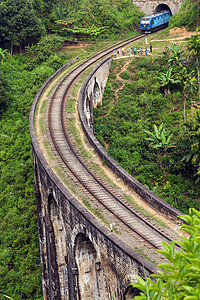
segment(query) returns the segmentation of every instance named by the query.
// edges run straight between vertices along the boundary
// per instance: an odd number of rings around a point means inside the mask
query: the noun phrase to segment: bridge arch
[[[102,99],[102,95],[101,88],[99,84],[99,81],[98,83],[96,77],[95,79],[93,91],[93,106],[95,107],[99,104],[97,103],[101,103]]]
[[[94,78],[91,82],[91,84],[87,91],[86,100],[84,104],[84,113],[86,117],[88,124],[89,127],[92,127],[93,123],[93,107],[95,107],[100,103],[102,102],[102,94],[103,94],[101,85],[99,81],[95,76]]]
[[[50,193],[48,197],[48,206],[49,216],[52,223],[53,221],[54,220],[52,219],[59,218],[59,211],[57,202],[52,193]]]
[[[86,117],[88,124],[89,128],[90,126],[91,112],[91,102],[89,96],[87,96],[84,107],[84,113]]]
[[[45,210],[46,218],[46,246],[48,250],[47,253],[47,265],[49,276],[49,295],[50,299],[59,299],[60,297],[60,286],[57,261],[56,242],[55,244],[56,239],[55,234],[54,218],[57,217],[57,213],[58,207],[55,199],[51,193],[50,193],[48,197],[48,206]]]
[[[130,300],[134,298],[135,296],[139,296],[141,291],[141,290],[138,289],[131,286],[128,286],[128,287],[125,292],[124,299],[125,300]]]
[[[77,266],[78,272],[78,288],[81,295],[81,299],[84,300],[90,299],[91,300],[96,300],[107,299],[107,293],[105,289],[106,283],[105,285],[105,280],[102,267],[101,266],[101,262],[99,258],[98,251],[96,250],[94,245],[86,235],[82,233],[79,233],[76,238],[74,251],[75,261]]]

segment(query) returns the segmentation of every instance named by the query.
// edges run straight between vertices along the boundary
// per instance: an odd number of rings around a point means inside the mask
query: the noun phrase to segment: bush
[[[55,70],[59,69],[62,65],[62,61],[60,57],[59,56],[55,54],[56,55],[51,55],[46,62],[49,67],[54,68],[54,70]]]
[[[129,74],[127,70],[124,71],[124,72],[120,74],[120,77],[123,79],[128,80],[129,78]]]
[[[55,54],[61,47],[64,42],[65,38],[58,36],[54,34],[55,35],[51,35],[43,37],[36,45],[29,47],[26,48],[28,54],[30,54],[35,57],[36,57],[38,63],[45,61],[53,54]]]

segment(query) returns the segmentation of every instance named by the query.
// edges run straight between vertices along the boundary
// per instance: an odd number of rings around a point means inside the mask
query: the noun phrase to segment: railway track
[[[122,47],[145,36],[145,33],[138,36],[117,44],[98,53],[85,61],[76,67],[63,78],[58,84],[52,96],[48,106],[48,123],[47,134],[49,138],[49,142],[58,161],[62,161],[62,167],[75,183],[86,197],[92,207],[98,208],[109,222],[109,224],[117,223],[118,232],[122,237],[125,242],[135,249],[148,249],[146,254],[150,255],[150,259],[159,254],[155,254],[155,249],[161,249],[162,245],[161,241],[169,242],[175,239],[180,239],[174,232],[170,233],[168,229],[160,228],[148,220],[140,214],[117,195],[106,185],[90,169],[84,161],[84,158],[80,155],[78,151],[74,146],[68,129],[67,120],[65,109],[67,102],[70,97],[70,92],[73,85],[79,77],[85,70],[93,65],[99,60],[108,55],[115,49]],[[178,242],[175,248],[179,248]]]

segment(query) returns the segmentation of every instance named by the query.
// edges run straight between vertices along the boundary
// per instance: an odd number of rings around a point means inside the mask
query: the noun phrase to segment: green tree
[[[164,95],[172,93],[170,91],[170,84],[175,84],[181,81],[179,81],[179,80],[175,78],[175,77],[172,73],[172,68],[168,69],[166,73],[161,72],[160,75],[161,76],[156,77],[159,79],[160,83],[160,85],[164,88],[164,92],[166,94]]]
[[[95,36],[95,37],[104,32],[107,31],[108,27],[104,26],[100,27],[99,26],[91,25],[92,26],[83,27],[85,28],[81,27],[83,28],[76,26],[73,27],[75,28],[67,28],[63,29],[69,32],[71,32],[76,35],[83,35],[87,37],[88,36]]]
[[[2,2],[0,6],[0,46],[3,48],[9,48],[12,55],[13,53],[13,48],[16,47],[20,49],[26,46],[26,45],[34,43],[42,34],[44,32],[40,20],[36,16],[32,7],[31,2],[24,0],[7,0],[6,2]]]
[[[181,71],[179,75],[178,74],[178,78],[182,84],[183,88],[184,106],[184,121],[186,121],[186,108],[185,110],[186,105],[186,101],[189,94],[192,95],[195,91],[197,88],[195,75],[194,77],[194,71],[188,72],[186,68],[184,67]]]
[[[168,63],[169,61],[170,65],[174,64],[178,64],[179,66],[181,65],[181,61],[185,59],[181,59],[181,56],[183,52],[183,50],[181,50],[181,42],[178,46],[175,42],[174,44],[173,42],[172,47],[167,46],[166,48],[170,50],[171,52],[169,54],[169,58]]]
[[[0,48],[0,52],[1,62],[2,62],[2,64],[5,59],[7,53],[7,49],[3,50],[4,49]]]
[[[183,161],[189,162],[190,161],[195,168],[196,169],[195,176],[197,177],[196,182],[197,183],[199,182],[200,178],[200,110],[197,110],[189,121],[186,123],[185,124],[187,131],[186,133],[187,141],[189,141],[190,148],[190,152],[185,155],[182,160]]]
[[[162,243],[165,250],[157,250],[158,252],[163,254],[168,261],[168,263],[163,263],[158,266],[162,271],[159,271],[158,274],[153,274],[152,277],[157,278],[156,283],[149,278],[145,280],[138,276],[138,283],[130,284],[134,287],[142,291],[139,296],[134,297],[134,300],[199,300],[200,298],[200,225],[200,212],[191,207],[189,210],[189,215],[178,216],[187,223],[181,226],[181,229],[189,235],[188,239],[183,235],[182,240],[177,242],[181,245],[181,249],[177,251],[175,248],[175,241],[173,241],[169,244],[165,242]]]
[[[0,113],[2,109],[6,106],[8,102],[8,98],[6,94],[6,85],[5,80],[2,79],[1,76],[0,74]]]
[[[170,134],[169,136],[169,132],[165,130],[163,123],[158,127],[154,124],[154,133],[150,132],[151,131],[144,130],[144,132],[150,137],[145,138],[146,140],[150,142],[149,145],[151,148],[155,149],[158,155],[157,158],[157,160],[159,164],[161,169],[163,170],[164,180],[165,182],[166,174],[166,165],[162,163],[164,162],[163,158],[166,156],[168,149],[174,147],[175,143],[173,142],[172,141],[173,134]]]
[[[61,47],[64,41],[64,38],[54,34],[40,38],[42,39],[35,45],[29,46],[31,47],[26,47],[26,50],[35,60],[36,61],[40,63],[47,60],[50,56],[56,53]]]
[[[57,5],[53,4],[53,15],[55,16],[56,20],[60,20],[65,19],[68,17],[69,11],[69,7],[65,4],[61,2],[60,1]]]
[[[196,34],[192,36],[188,44],[188,50],[190,51],[189,55],[191,58],[191,56],[195,58],[196,63],[197,75],[199,90],[199,103],[200,101],[200,77],[199,72],[200,50],[200,34],[199,36],[197,32]]]

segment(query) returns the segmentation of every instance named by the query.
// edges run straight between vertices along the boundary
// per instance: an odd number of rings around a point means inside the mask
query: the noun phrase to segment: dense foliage
[[[178,13],[171,18],[169,23],[171,28],[176,27],[180,27],[185,26],[187,30],[193,30],[199,25],[200,21],[200,9],[199,0],[192,0],[194,1],[189,0],[185,0],[182,5]]]
[[[200,300],[200,286],[199,282],[200,276],[200,226],[199,228],[200,220],[200,212],[194,209],[190,209],[188,214],[179,217],[187,223],[181,226],[182,230],[190,236],[187,237],[183,236],[183,241],[178,241],[179,245],[181,245],[181,250],[177,251],[175,248],[175,240],[169,244],[163,241],[163,246],[165,250],[159,250],[156,252],[162,253],[168,261],[168,263],[163,263],[158,266],[162,271],[151,276],[157,278],[156,282],[147,277],[145,282],[141,277],[138,277],[138,283],[131,284],[135,288],[137,288],[141,291],[140,296],[135,296],[133,300],[170,300],[168,299],[177,300]]]
[[[42,299],[41,288],[41,281],[40,260],[38,239],[36,203],[34,191],[33,164],[28,122],[31,103],[35,95],[39,88],[43,83],[58,67],[66,62],[67,55],[57,55],[61,63],[54,65],[56,60],[48,59],[41,64],[36,64],[32,66],[31,70],[27,70],[29,58],[22,55],[15,56],[11,56],[4,61],[0,66],[0,97],[1,101],[0,130],[0,234],[0,298],[4,299],[3,294],[15,299]],[[51,52],[53,57],[55,52]]]
[[[85,0],[81,0],[76,2],[76,7],[72,8],[70,4],[68,10],[70,12],[67,19],[65,19],[65,25],[63,29],[76,34],[77,36],[78,32],[74,29],[81,28],[94,28],[98,28],[103,26],[105,31],[109,34],[118,34],[124,32],[133,32],[134,28],[138,28],[140,18],[143,14],[140,12],[138,10],[131,0],[119,0],[115,1],[109,0],[97,1]]]
[[[37,40],[41,36],[44,31],[42,27],[41,21],[37,18],[30,2],[25,0],[7,0],[6,2],[2,2],[0,6],[0,46],[3,48],[9,48],[12,54],[14,47],[23,47]]]
[[[5,80],[2,79],[0,75],[0,113],[2,109],[3,110],[8,103],[8,98],[6,94],[6,85]]]
[[[167,48],[163,55],[157,59],[137,57],[132,60],[126,70],[122,72],[125,60],[114,60],[104,94],[103,105],[94,109],[95,131],[97,137],[107,150],[118,163],[138,180],[169,203],[185,212],[190,207],[198,207],[199,195],[199,188],[198,184],[199,174],[200,139],[199,134],[199,119],[197,81],[196,69],[193,62],[185,61],[185,68],[182,64],[182,51],[175,43],[171,49]],[[193,162],[191,161],[195,154],[197,159]]]
[[[131,32],[133,33],[138,26],[140,18],[143,14],[138,10],[131,0],[112,1],[112,0],[95,1],[91,0],[67,1],[60,2],[43,0],[39,1],[35,0],[30,1],[22,0],[4,0],[0,6],[0,47],[4,49],[8,48],[12,54],[13,51],[18,52],[22,50],[27,46],[36,43],[42,35],[46,35],[48,33],[57,33],[63,36],[68,40],[72,40],[74,36],[80,38],[99,35],[100,33],[104,33],[104,36],[115,34],[122,34]]]

